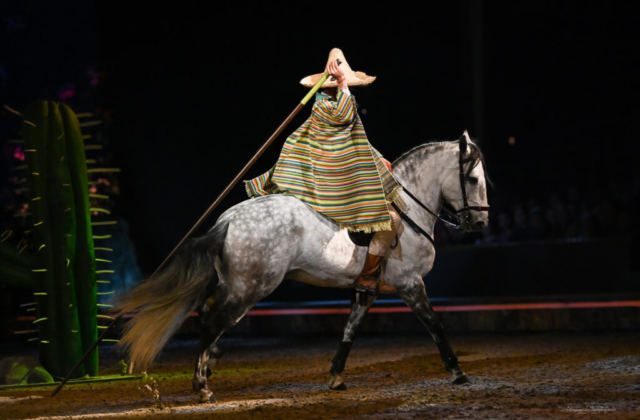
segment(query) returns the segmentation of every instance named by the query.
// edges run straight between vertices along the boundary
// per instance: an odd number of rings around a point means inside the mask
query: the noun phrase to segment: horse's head
[[[487,180],[484,169],[484,160],[481,150],[469,138],[466,130],[459,140],[459,151],[457,155],[457,168],[446,177],[442,185],[442,194],[446,202],[453,207],[455,212],[459,217],[461,227],[467,231],[479,231],[488,226]]]

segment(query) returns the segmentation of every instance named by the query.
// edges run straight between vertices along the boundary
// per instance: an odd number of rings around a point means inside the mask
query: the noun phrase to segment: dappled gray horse
[[[291,195],[271,195],[240,203],[226,211],[206,235],[188,242],[164,271],[125,295],[117,309],[121,312],[139,312],[126,326],[120,344],[128,349],[131,363],[138,369],[145,369],[191,312],[198,309],[202,320],[202,330],[193,384],[203,402],[216,400],[207,386],[208,369],[222,356],[216,343],[225,330],[236,324],[255,304],[274,291],[285,278],[323,287],[353,288],[364,263],[368,248],[354,245],[347,232]],[[468,231],[478,231],[488,225],[487,201],[483,157],[478,147],[469,140],[466,132],[459,141],[424,144],[406,153],[393,163],[393,175],[429,209],[438,214],[446,200],[454,209],[462,210],[462,227]],[[452,372],[454,385],[467,382],[468,378],[458,365],[457,358],[444,335],[443,327],[433,310],[426,294],[423,278],[431,270],[435,257],[434,245],[424,236],[406,225],[397,245],[384,266],[384,282],[393,287],[426,327],[436,343],[447,371]],[[354,302],[340,347],[332,362],[330,389],[344,389],[343,372],[355,333],[375,298],[369,296],[364,305]],[[432,236],[436,218],[403,193],[410,208],[408,215],[428,234]],[[216,276],[218,280],[214,294],[207,296],[207,286],[215,285]]]

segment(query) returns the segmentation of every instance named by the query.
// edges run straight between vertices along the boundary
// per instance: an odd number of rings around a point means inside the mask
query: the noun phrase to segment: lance
[[[323,75],[320,79],[270,137],[258,150],[254,155],[235,177],[219,195],[207,210],[170,253],[152,275],[149,280],[152,280],[154,276],[162,270],[174,256],[179,249],[192,235],[211,214],[239,181],[243,178],[246,173],[292,120],[329,77],[329,73],[325,71]],[[104,330],[95,343],[91,346],[58,386],[51,395],[52,398],[58,393],[76,371],[92,353],[116,324],[121,317],[121,315],[114,319],[108,327]],[[341,61],[338,59],[336,64],[341,65]]]

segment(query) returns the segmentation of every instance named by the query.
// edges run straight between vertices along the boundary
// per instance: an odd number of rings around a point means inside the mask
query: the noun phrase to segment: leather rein
[[[441,210],[447,217],[452,219],[451,221],[441,217],[441,214],[437,214],[430,209],[424,204],[412,193],[404,186],[400,184],[406,194],[417,204],[429,213],[439,220],[456,229],[462,229],[461,225],[463,221],[457,214],[463,213],[466,220],[470,218],[469,210],[482,211],[488,211],[491,206],[469,206],[466,189],[465,180],[476,165],[470,165],[466,173],[464,171],[464,164],[473,161],[472,157],[464,158],[461,150],[459,161],[459,178],[461,187],[463,202],[463,207],[458,210],[455,209],[451,210],[446,207],[446,201]],[[392,202],[392,205],[400,215],[415,232],[419,235],[423,235],[435,246],[435,240],[412,219],[404,212],[400,210],[396,204]]]

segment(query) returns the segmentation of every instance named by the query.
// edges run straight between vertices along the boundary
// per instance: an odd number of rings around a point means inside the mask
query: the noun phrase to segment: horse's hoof
[[[345,384],[341,375],[340,375],[336,377],[332,377],[332,378],[329,383],[329,388],[332,390],[337,391],[346,390],[347,388],[346,384]]]
[[[458,385],[466,383],[469,383],[470,381],[467,375],[463,372],[461,374],[457,376],[452,380],[452,384],[454,385]]]
[[[213,394],[210,390],[206,389],[200,389],[199,392],[199,402],[202,403],[216,403],[216,400]]]
[[[343,391],[347,389],[347,387],[345,383],[344,382],[334,388],[332,388],[332,390],[337,391]]]

